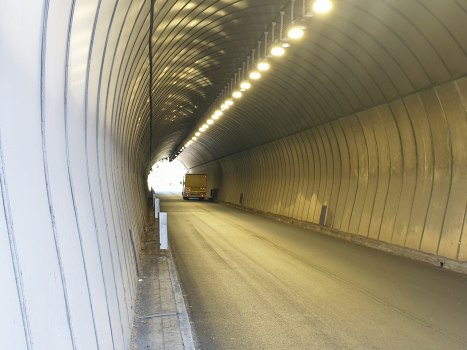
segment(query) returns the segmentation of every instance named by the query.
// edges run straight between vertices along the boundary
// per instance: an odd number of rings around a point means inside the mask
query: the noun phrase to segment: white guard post
[[[160,249],[163,250],[168,250],[168,238],[167,217],[167,213],[163,212],[161,212],[159,216],[159,222],[160,242]]]
[[[159,218],[160,208],[160,200],[161,199],[157,198],[155,200],[154,210],[155,208],[155,218]]]

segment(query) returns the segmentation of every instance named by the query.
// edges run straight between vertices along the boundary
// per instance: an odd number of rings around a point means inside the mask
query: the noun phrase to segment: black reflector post
[[[323,205],[322,208],[320,218],[320,223],[319,221],[320,226],[325,226],[327,214],[327,209],[329,208],[325,205]]]

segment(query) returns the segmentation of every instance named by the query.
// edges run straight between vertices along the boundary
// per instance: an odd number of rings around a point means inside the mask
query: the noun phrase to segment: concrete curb
[[[178,279],[176,270],[170,250],[170,245],[169,248],[167,261],[169,268],[169,273],[172,285],[173,292],[175,300],[182,337],[185,350],[195,350],[191,327],[190,325],[189,318],[183,297],[183,295],[180,284]]]

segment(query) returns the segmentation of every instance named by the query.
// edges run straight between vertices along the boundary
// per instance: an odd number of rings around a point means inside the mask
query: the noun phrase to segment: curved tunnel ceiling
[[[467,40],[462,25],[467,19],[467,1],[448,0],[398,1],[373,0],[335,0],[331,13],[307,19],[308,28],[302,40],[293,43],[284,56],[271,59],[271,68],[250,90],[246,95],[190,147],[178,157],[189,167],[199,165],[255,146],[269,142],[359,111],[367,109],[461,77],[467,72]],[[251,52],[258,40],[263,40],[263,31],[270,31],[271,21],[280,22],[279,11],[285,10],[285,28],[290,22],[290,1],[170,1],[164,4],[156,2],[154,10],[153,51],[153,86],[152,161],[173,155],[193,134],[206,118],[205,114],[216,98]],[[300,18],[302,1],[295,1],[295,18]],[[142,102],[136,112],[150,119]],[[146,68],[142,81],[149,82],[149,72]],[[279,35],[279,22],[275,29],[276,39]],[[312,3],[307,1],[308,12]]]
[[[169,156],[175,148],[192,130],[200,118],[226,83],[230,80],[234,72],[244,59],[248,52],[283,7],[285,0],[264,0],[230,1],[169,1],[165,3],[156,1],[154,9],[154,26],[152,40],[153,75],[152,80],[152,106],[153,110],[152,121],[152,161]],[[142,80],[149,81],[150,77],[145,76]],[[148,69],[145,74],[149,75]]]

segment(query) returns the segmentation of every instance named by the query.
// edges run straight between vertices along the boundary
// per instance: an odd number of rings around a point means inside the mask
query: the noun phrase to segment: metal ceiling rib
[[[154,79],[152,83],[153,105],[153,150],[152,160],[155,161],[169,155],[172,151],[191,131],[193,127],[244,59],[249,50],[287,1],[258,0],[226,1],[177,1],[155,2],[155,11],[152,55]]]
[[[293,134],[298,132],[429,88],[459,78],[467,73],[467,40],[463,32],[464,24],[467,20],[467,2],[452,0],[441,1],[433,0],[414,1],[392,0],[335,0],[332,12],[326,15],[317,15],[309,20],[305,38],[291,46],[283,57],[272,59],[270,70],[248,92],[193,144],[178,157],[189,167],[204,163]],[[203,74],[216,83],[206,89],[208,98],[199,102],[199,109],[187,125],[187,137],[191,137],[195,129],[193,121],[198,120],[213,99],[222,89],[246,55],[244,46],[240,44],[241,49],[232,54],[231,61],[227,55],[215,58],[225,66],[215,70],[217,77],[209,75],[211,67],[203,66]],[[236,41],[248,42],[247,33],[234,30],[229,42],[232,46],[220,40],[218,48],[234,51]],[[262,6],[256,6],[250,11],[262,11]],[[161,127],[160,134],[166,133]],[[257,39],[261,36],[257,29]]]

